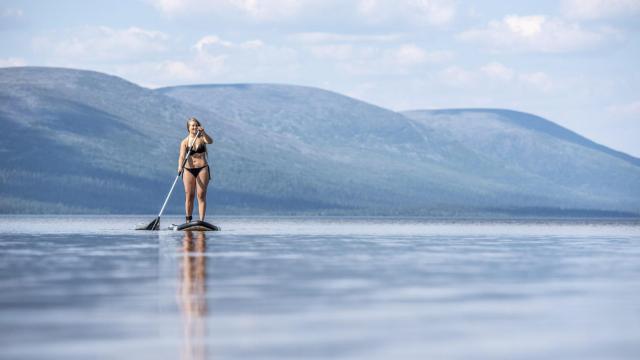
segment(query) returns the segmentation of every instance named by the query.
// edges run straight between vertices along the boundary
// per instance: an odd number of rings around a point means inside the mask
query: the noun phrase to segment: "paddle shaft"
[[[192,151],[195,144],[195,142],[200,133],[200,131],[198,131],[192,143],[189,148],[189,150],[186,155],[181,165],[181,173],[180,171],[174,180],[174,181],[169,192],[166,197],[161,209],[158,215],[158,218],[160,218],[166,206],[176,184],[180,176],[184,171],[184,167]]]

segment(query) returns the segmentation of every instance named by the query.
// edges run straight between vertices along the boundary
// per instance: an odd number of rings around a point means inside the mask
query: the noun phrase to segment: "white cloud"
[[[224,40],[215,35],[207,35],[200,39],[193,47],[199,52],[203,52],[207,48],[211,47],[218,46],[231,49],[235,48],[252,49],[257,49],[263,47],[264,43],[260,40],[256,39],[243,42],[237,44],[230,41]]]
[[[37,51],[49,53],[58,59],[73,61],[83,60],[94,61],[117,61],[137,59],[164,52],[168,50],[168,35],[161,32],[132,27],[125,29],[115,29],[108,27],[102,26],[100,27],[87,27],[76,30],[74,34],[54,34],[34,39],[34,46]]]
[[[379,0],[359,0],[356,8],[359,14],[366,15],[370,16],[376,12],[376,7],[377,9]]]
[[[195,14],[224,13],[239,13],[254,19],[261,20],[276,20],[295,17],[305,6],[315,3],[322,3],[316,0],[148,0],[152,5],[165,14],[170,16]]]
[[[509,68],[502,64],[497,62],[491,62],[481,67],[481,71],[490,78],[508,81],[512,80],[514,77],[514,73],[515,73],[513,69]]]
[[[25,60],[21,58],[20,58],[10,57],[12,58],[8,58],[0,59],[0,67],[13,67],[26,66],[27,64]]]
[[[199,83],[214,76],[218,75],[224,70],[224,58],[219,58],[217,62],[213,59],[204,62],[202,58],[198,59],[194,58],[187,61],[173,60],[145,62],[121,64],[114,66],[112,72],[117,75],[145,86],[153,88],[171,85]]]
[[[359,0],[356,9],[358,15],[373,23],[378,23],[390,21],[397,21],[401,19],[408,21],[416,25],[429,25],[440,26],[448,24],[454,19],[456,12],[456,5],[455,1],[449,0],[404,0],[400,1],[388,0]]]
[[[418,16],[418,19],[422,18],[431,24],[436,25],[441,25],[449,23],[454,17],[456,10],[454,1],[444,0],[414,0],[412,1],[408,1],[408,5],[409,11],[418,11],[413,13]]]
[[[460,88],[468,87],[474,85],[477,77],[475,73],[458,66],[450,66],[439,72],[438,77],[441,82],[446,85],[451,87]]]
[[[336,67],[351,75],[363,76],[382,75],[406,75],[415,67],[429,63],[439,63],[446,62],[454,56],[451,52],[438,50],[434,51],[428,51],[417,45],[412,43],[397,44],[381,46],[377,44],[347,43],[340,43],[314,44],[306,47],[311,55],[319,59],[333,61]]]
[[[200,39],[192,48],[194,52],[193,58],[187,62],[190,69],[201,74],[206,81],[219,80],[246,81],[260,81],[266,77],[270,79],[282,75],[282,81],[289,79],[290,73],[297,69],[297,51],[290,48],[271,45],[266,43],[259,39],[255,39],[239,42],[235,42],[223,39],[215,35],[207,35]]]
[[[394,60],[398,65],[403,66],[410,66],[422,63],[427,60],[427,52],[421,48],[413,44],[404,44],[398,48],[393,50],[393,55]]]
[[[408,43],[398,42],[405,36],[401,34],[377,34],[367,35],[312,32],[310,33],[297,33],[289,36],[288,39],[299,44],[317,59],[332,61],[336,67],[349,75],[364,76],[389,75],[406,75],[411,69],[423,64],[434,63],[443,63],[452,59],[454,55],[451,51],[441,50],[435,50],[429,51],[414,43]]]
[[[548,18],[542,15],[523,16],[509,15],[498,21],[492,21],[484,28],[468,30],[457,35],[459,40],[478,43],[495,50],[540,52],[555,53],[578,51],[592,48],[604,42],[611,34],[610,30],[602,29],[598,31],[585,30],[578,23],[571,23],[558,19]]]
[[[272,19],[288,18],[298,14],[305,1],[297,0],[230,0],[230,3],[242,11],[257,19],[271,20]]]
[[[567,16],[571,18],[588,20],[595,19],[620,17],[631,16],[640,13],[640,1],[636,0],[564,0],[562,4],[563,11]]]
[[[526,38],[534,37],[542,32],[542,24],[547,20],[544,16],[535,15],[533,16],[506,16],[504,19],[504,24],[506,24],[506,28],[512,33],[518,36]]]
[[[225,47],[231,47],[232,43],[228,41],[224,41],[219,38],[218,36],[212,35],[207,35],[199,40],[194,46],[194,48],[198,51],[204,51],[205,48],[212,45],[219,45]]]
[[[409,43],[398,46],[400,47],[389,50],[390,54],[394,61],[394,63],[401,67],[417,65],[424,63],[441,63],[449,61],[453,58],[453,53],[449,51],[439,50],[431,51],[427,51],[420,47],[414,44]]]
[[[555,89],[555,85],[553,80],[549,75],[541,71],[527,72],[521,72],[495,61],[486,64],[476,69],[467,69],[456,65],[447,67],[439,72],[437,77],[441,83],[449,87],[458,88],[474,89],[474,91],[481,89],[488,92],[492,91],[498,88],[509,91],[529,91],[533,90],[537,92],[547,93]]]
[[[149,2],[159,10],[166,14],[174,14],[184,12],[188,5],[188,1],[182,0],[150,0]]]
[[[351,23],[386,23],[440,26],[451,23],[456,13],[456,0],[361,0],[353,1],[331,0],[146,0],[158,10],[168,16],[180,16],[205,14],[217,16],[234,16],[239,15],[248,19],[259,21],[276,21],[287,20],[304,23],[310,19],[317,20],[320,15],[335,21]]]
[[[160,73],[165,74],[171,79],[192,80],[197,79],[200,75],[193,67],[186,63],[181,61],[166,61],[156,66],[156,73]],[[213,69],[216,69],[224,65],[224,59],[219,59],[222,60],[218,63],[218,67]]]
[[[324,43],[341,43],[346,42],[350,43],[363,42],[389,42],[398,40],[403,36],[400,34],[374,34],[370,35],[354,34],[344,34],[320,32],[308,32],[304,33],[298,33],[289,36],[289,39],[298,42],[307,44]]]

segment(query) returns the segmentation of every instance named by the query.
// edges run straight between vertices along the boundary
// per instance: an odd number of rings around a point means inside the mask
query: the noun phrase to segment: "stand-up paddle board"
[[[218,226],[202,221],[195,221],[175,226],[175,230],[182,231],[220,231],[220,228]]]

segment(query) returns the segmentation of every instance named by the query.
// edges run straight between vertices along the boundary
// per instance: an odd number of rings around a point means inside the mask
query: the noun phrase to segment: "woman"
[[[185,203],[186,217],[186,222],[192,221],[192,216],[194,201],[194,196],[197,192],[199,216],[200,221],[204,221],[206,209],[206,195],[208,183],[210,179],[210,170],[207,161],[207,153],[206,144],[213,144],[213,139],[206,133],[198,120],[192,117],[187,121],[187,128],[189,135],[181,141],[178,165],[178,173],[182,173],[185,190],[186,199]],[[191,144],[193,144],[192,150],[185,166],[184,173],[181,167],[188,152]]]

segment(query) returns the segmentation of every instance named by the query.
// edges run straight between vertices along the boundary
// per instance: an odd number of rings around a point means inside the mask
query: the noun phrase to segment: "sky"
[[[532,113],[546,118],[606,146],[640,158],[640,0],[473,1],[447,0],[101,0],[14,1],[0,0],[0,67],[21,66],[52,66],[94,70],[118,76],[149,88],[202,83],[276,83],[312,86],[333,91],[393,110],[460,108],[504,108]]]

